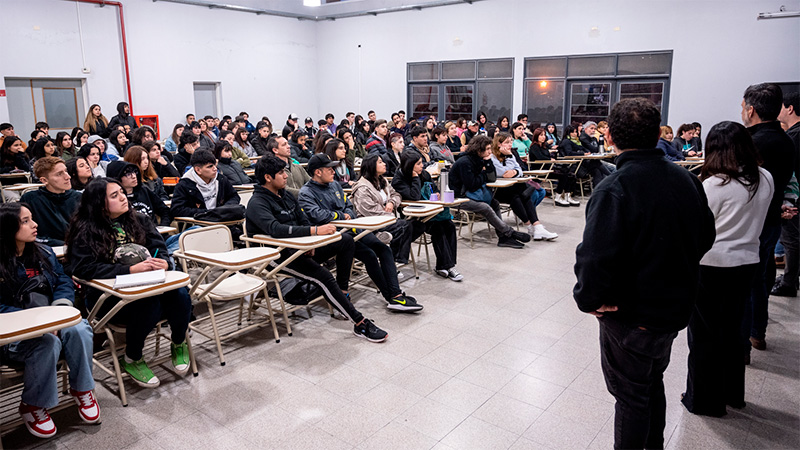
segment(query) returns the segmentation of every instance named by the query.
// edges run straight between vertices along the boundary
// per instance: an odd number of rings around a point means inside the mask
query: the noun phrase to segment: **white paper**
[[[161,270],[151,271],[125,275],[118,275],[115,280],[114,289],[119,289],[139,286],[157,284],[165,282],[166,278],[166,272],[162,268]]]

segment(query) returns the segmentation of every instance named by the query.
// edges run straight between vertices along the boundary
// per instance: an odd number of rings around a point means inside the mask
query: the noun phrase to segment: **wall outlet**
[[[91,73],[91,69],[89,67],[85,67],[83,68],[82,69],[82,73],[87,74]]]

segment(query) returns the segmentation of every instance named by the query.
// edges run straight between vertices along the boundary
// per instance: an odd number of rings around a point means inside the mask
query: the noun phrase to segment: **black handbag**
[[[48,279],[42,273],[29,278],[20,286],[15,296],[15,306],[22,309],[27,309],[50,305],[53,294],[52,288]]]
[[[291,277],[280,280],[280,288],[285,302],[294,305],[306,305],[312,300],[322,295],[322,291],[317,284],[307,281]],[[273,288],[268,292],[271,297],[277,298],[277,289]]]
[[[194,215],[194,219],[210,222],[223,222],[236,221],[244,219],[246,210],[244,206],[239,204],[240,205],[222,205],[210,210],[201,211]]]

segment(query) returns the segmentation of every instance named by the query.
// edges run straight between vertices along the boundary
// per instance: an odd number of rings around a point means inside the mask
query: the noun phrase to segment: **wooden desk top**
[[[442,212],[444,210],[444,206],[430,203],[408,203],[404,205],[403,214],[408,217],[417,218],[422,218],[431,217]]]
[[[233,221],[218,222],[214,222],[199,220],[195,219],[191,217],[175,217],[174,220],[179,222],[183,222],[193,224],[204,226],[223,225],[237,225],[243,223],[244,219]]]
[[[340,220],[332,221],[329,223],[341,228],[354,228],[364,230],[378,230],[395,223],[397,219],[395,217],[387,216],[371,216],[367,217],[361,217],[349,220]]]
[[[442,200],[436,200],[438,201],[430,200],[408,201],[404,201],[400,204],[404,206],[412,204],[434,204],[443,206],[448,207],[455,207],[461,204],[465,203],[470,200],[466,198],[457,198],[452,202],[446,202]]]
[[[235,190],[239,191],[243,191],[254,190],[254,185],[252,184],[248,184],[244,185],[234,185]]]
[[[289,238],[275,238],[265,235],[257,235],[250,237],[242,237],[242,240],[268,245],[281,248],[288,248],[300,250],[309,250],[327,245],[334,242],[341,240],[341,230],[331,235],[311,236]]]
[[[157,231],[161,234],[170,234],[178,231],[177,228],[168,226],[157,226]]]
[[[487,187],[494,188],[502,188],[510,186],[516,184],[518,179],[498,179],[497,181],[489,183],[486,184]]]
[[[166,278],[164,282],[159,284],[139,286],[118,289],[114,289],[115,278],[107,279],[96,279],[80,282],[82,283],[124,299],[131,297],[152,296],[188,285],[189,281],[189,275],[183,272],[177,271],[166,271]]]
[[[38,183],[21,183],[13,185],[3,187],[4,190],[15,191],[23,191],[30,188],[37,188],[45,185],[44,184]]]
[[[8,173],[0,174],[0,178],[9,178],[24,177],[28,177],[30,176],[30,172],[11,172],[13,173]]]
[[[540,176],[547,175],[554,172],[552,171],[554,170],[530,170],[522,172],[524,175],[535,176]]]
[[[80,311],[73,307],[65,306],[45,306],[0,314],[0,346],[6,345],[10,343],[38,337],[51,332],[76,325],[82,320]]]
[[[269,247],[250,247],[247,248],[215,253],[195,250],[191,250],[184,252],[175,252],[180,256],[184,256],[190,259],[200,262],[204,262],[237,270],[271,261],[280,257],[280,253],[277,249]]]

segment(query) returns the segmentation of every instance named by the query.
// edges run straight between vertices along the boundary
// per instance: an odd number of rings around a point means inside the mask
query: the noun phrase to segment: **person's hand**
[[[335,233],[336,231],[336,226],[331,224],[326,224],[324,225],[320,225],[316,227],[316,235],[331,235]]]
[[[552,145],[554,141],[552,139],[548,139],[546,142],[546,144],[551,145]]]
[[[169,266],[166,260],[165,260],[158,258],[150,258],[148,259],[154,267],[153,271],[154,270],[167,270]]]
[[[167,165],[169,164],[167,160],[163,156],[159,156],[159,159],[157,161],[162,165]]]
[[[384,210],[386,212],[390,213],[394,211],[394,205],[392,202],[388,202],[385,207]]]
[[[591,155],[591,152],[585,152],[584,155],[587,156]]]
[[[591,311],[587,313],[598,317],[602,317],[604,312],[613,312],[618,310],[618,307],[616,306],[603,305],[595,311]]]
[[[787,205],[782,205],[782,209],[781,218],[783,219],[787,219],[787,220],[792,218],[798,214],[798,208]]]
[[[691,157],[696,156],[697,153],[694,151],[689,151],[688,154]]]
[[[461,152],[465,152],[466,151],[468,146],[466,145],[462,145],[460,149]]]
[[[152,257],[146,260],[136,264],[130,267],[130,273],[140,273],[150,271],[157,270],[161,267],[157,267],[154,263]]]
[[[503,178],[513,178],[516,174],[516,170],[508,170],[503,174]]]
[[[344,219],[346,220],[350,220],[353,218],[348,214],[350,213],[344,213]]]

